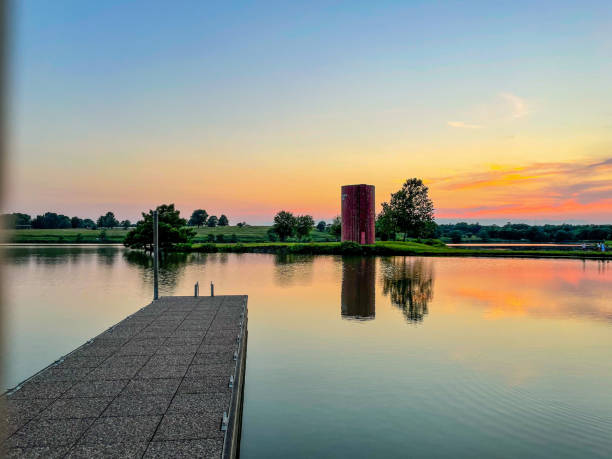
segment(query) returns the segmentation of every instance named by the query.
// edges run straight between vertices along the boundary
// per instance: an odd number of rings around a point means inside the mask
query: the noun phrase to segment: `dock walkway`
[[[32,377],[2,397],[6,408],[4,453],[6,457],[235,457],[239,444],[247,332],[247,296],[217,296],[213,297],[163,297],[138,311]]]

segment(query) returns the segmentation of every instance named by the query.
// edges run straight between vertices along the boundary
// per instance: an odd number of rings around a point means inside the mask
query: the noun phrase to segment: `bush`
[[[215,241],[215,238],[213,234],[208,234],[207,238],[207,242],[212,243],[216,242]]]
[[[221,243],[225,242],[224,235],[222,234],[218,234],[216,237],[216,241],[217,243]]]
[[[218,252],[218,249],[216,245],[212,243],[205,243],[195,249],[199,252],[208,253],[214,253]]]
[[[82,234],[80,233],[79,232],[76,236],[75,241],[77,242],[81,242],[83,238]]]
[[[457,231],[452,231],[450,235],[452,243],[461,243],[462,239],[462,235],[461,232]]]
[[[279,237],[275,230],[272,228],[270,228],[267,232],[267,236],[269,241],[272,242],[277,242],[279,241]]]
[[[237,235],[235,234],[236,233],[232,234],[230,238],[230,242],[235,243],[239,242],[238,241]]]
[[[357,255],[362,253],[362,246],[359,244],[355,242],[349,241],[345,241],[340,244],[340,252],[343,254]]]

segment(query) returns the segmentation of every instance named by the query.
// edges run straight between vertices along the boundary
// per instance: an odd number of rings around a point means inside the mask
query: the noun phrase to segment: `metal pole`
[[[154,254],[154,300],[157,300],[159,298],[158,289],[159,265],[159,245],[158,222],[158,212],[156,209],[153,213],[153,232]]]
[[[196,282],[194,286],[194,297],[198,297],[199,293],[199,282]]]
[[[211,297],[214,297],[214,285],[212,281],[211,282]]]

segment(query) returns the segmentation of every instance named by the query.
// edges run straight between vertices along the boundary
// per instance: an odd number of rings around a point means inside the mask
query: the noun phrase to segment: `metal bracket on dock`
[[[236,361],[237,361],[238,357],[238,353],[236,350],[233,355],[233,360]]]
[[[234,380],[234,376],[232,375],[230,375],[229,386],[227,387],[232,388],[233,388]]]
[[[194,297],[198,297],[199,295],[199,281],[195,283],[194,288]]]
[[[222,423],[221,428],[222,431],[227,431],[229,423],[229,418],[227,412],[224,412],[223,415]]]

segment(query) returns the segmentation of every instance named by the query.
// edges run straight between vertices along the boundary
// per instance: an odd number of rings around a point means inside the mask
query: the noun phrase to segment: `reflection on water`
[[[411,323],[417,323],[422,322],[424,317],[428,312],[428,305],[433,298],[434,276],[433,259],[408,257],[382,258],[382,283],[384,295],[389,295],[392,304],[402,309],[405,317]]]
[[[612,447],[612,358],[612,271],[607,261],[390,257],[386,258],[252,254],[171,254],[161,259],[160,288],[161,295],[192,295],[194,282],[214,281],[217,294],[249,294],[249,333],[241,453],[241,458],[278,457],[424,457],[608,457]],[[18,382],[148,303],[152,295],[152,258],[117,247],[32,247],[3,248],[8,303],[5,309],[5,388]]]
[[[313,264],[315,257],[311,255],[291,254],[274,254],[275,275],[275,279],[278,286],[287,287],[298,284],[310,283],[313,276]]]
[[[375,315],[375,291],[376,269],[376,259],[372,257],[344,257],[342,261],[341,313],[342,317],[351,319],[364,320],[374,319]]]

